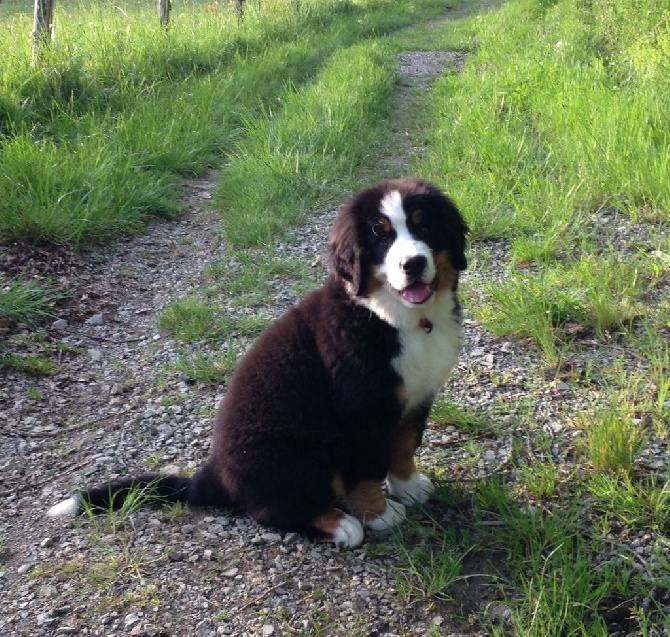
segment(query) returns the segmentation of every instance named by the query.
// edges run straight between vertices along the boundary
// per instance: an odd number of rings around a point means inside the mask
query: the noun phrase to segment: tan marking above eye
[[[419,209],[418,209],[413,212],[411,216],[413,224],[417,226],[421,225],[421,224],[423,220],[423,211]]]

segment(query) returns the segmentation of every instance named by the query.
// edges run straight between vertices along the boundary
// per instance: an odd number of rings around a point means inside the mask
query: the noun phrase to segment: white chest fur
[[[401,353],[392,360],[392,366],[404,381],[406,398],[405,413],[433,399],[443,386],[451,370],[455,366],[462,343],[462,331],[460,322],[454,312],[455,299],[452,293],[443,293],[425,308],[411,308],[411,318],[398,326],[400,335]],[[433,325],[430,332],[419,325],[420,318],[426,318]]]

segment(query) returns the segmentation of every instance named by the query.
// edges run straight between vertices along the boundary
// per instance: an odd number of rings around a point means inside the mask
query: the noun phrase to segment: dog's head
[[[434,186],[418,179],[400,179],[383,182],[352,197],[343,207],[334,223],[330,238],[331,268],[346,284],[350,294],[361,299],[381,294],[389,295],[407,307],[417,307],[429,302],[437,291],[457,289],[458,273],[466,268],[465,250],[467,226],[458,210],[451,200]]]

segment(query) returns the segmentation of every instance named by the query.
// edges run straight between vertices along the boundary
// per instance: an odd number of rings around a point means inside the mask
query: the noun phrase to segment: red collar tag
[[[433,324],[430,320],[425,317],[421,317],[419,321],[419,326],[428,334],[432,332],[433,328]]]

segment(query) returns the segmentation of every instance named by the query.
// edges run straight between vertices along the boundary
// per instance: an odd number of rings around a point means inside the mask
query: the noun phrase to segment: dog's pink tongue
[[[402,295],[403,299],[413,304],[419,304],[424,302],[431,296],[432,292],[428,284],[420,282],[415,282],[403,290]]]

